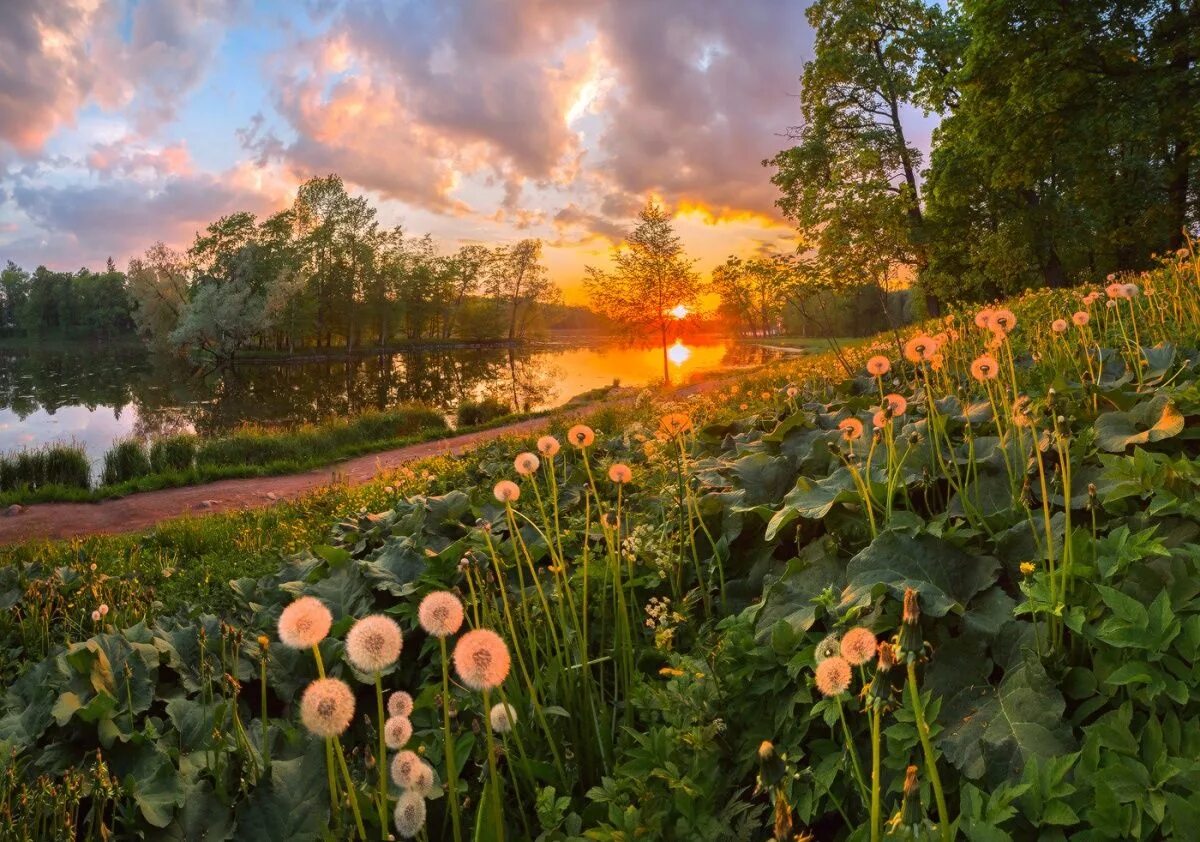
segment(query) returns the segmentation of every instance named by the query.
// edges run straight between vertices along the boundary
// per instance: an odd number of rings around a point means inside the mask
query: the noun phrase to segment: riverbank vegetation
[[[807,355],[771,366],[717,392],[679,400],[647,399],[564,423],[540,440],[508,439],[365,485],[264,512],[180,521],[144,536],[17,548],[3,578],[6,692],[0,734],[12,752],[0,821],[59,829],[63,838],[206,832],[214,839],[406,838],[568,840],[778,838],[1030,838],[1049,829],[1071,838],[1157,839],[1187,836],[1197,817],[1191,796],[1200,782],[1200,618],[1191,424],[1200,417],[1200,261],[1185,251],[1149,274],[1116,277],[1102,290],[1040,290],[989,308],[971,308],[850,352],[852,377],[829,355]],[[176,586],[176,576],[205,581],[201,591]]]
[[[0,504],[64,501],[82,502],[106,499],[143,491],[197,484],[228,478],[290,474],[332,464],[340,460],[440,437],[450,433],[445,417],[437,410],[417,405],[410,405],[317,424],[308,424],[282,429],[248,425],[227,435],[211,437],[177,434],[158,437],[147,442],[135,437],[119,440],[105,453],[97,484],[92,483],[89,461],[78,445],[52,446],[0,454]],[[465,432],[511,419],[506,409],[460,429]]]

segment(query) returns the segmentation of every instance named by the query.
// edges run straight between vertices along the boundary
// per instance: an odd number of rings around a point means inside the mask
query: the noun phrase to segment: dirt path
[[[269,506],[281,500],[295,499],[337,480],[358,484],[371,480],[381,469],[389,469],[426,457],[463,452],[480,443],[511,434],[529,435],[548,428],[552,417],[547,416],[519,421],[508,425],[374,453],[297,474],[222,480],[205,484],[138,493],[122,498],[89,503],[43,503],[26,506],[17,515],[0,514],[0,547],[34,539],[63,539],[96,534],[134,532],[175,517]],[[703,392],[729,382],[730,378],[720,378],[676,389],[675,394],[680,397]],[[603,405],[596,403],[571,409],[572,415],[584,414]],[[619,404],[633,398],[618,399]]]

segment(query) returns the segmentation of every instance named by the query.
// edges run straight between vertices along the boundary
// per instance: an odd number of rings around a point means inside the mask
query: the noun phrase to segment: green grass
[[[138,479],[151,473],[151,462],[145,446],[141,440],[134,437],[118,440],[111,449],[105,454],[102,481],[103,485],[113,485]]]
[[[197,437],[188,433],[156,438],[150,447],[150,460],[153,472],[161,474],[188,471],[194,463],[197,446]]]
[[[29,491],[60,488],[86,491],[89,485],[90,466],[85,452],[81,445],[75,443],[50,445],[38,448],[30,448],[0,455],[0,500]]]
[[[414,434],[385,436],[397,426],[386,420],[392,413],[371,413],[349,422],[301,428],[297,433],[282,433],[256,428],[238,432],[218,445],[211,442],[197,446],[195,441],[172,445],[182,452],[189,444],[196,449],[196,456],[188,468],[172,468],[161,460],[165,458],[160,450],[160,463],[165,469],[95,488],[61,483],[49,483],[37,486],[21,485],[0,492],[0,506],[54,502],[91,502],[122,497],[137,493],[202,484],[219,480],[284,475],[302,472],[358,456],[408,446],[461,434],[483,431],[525,419],[538,417],[547,413],[506,414],[475,425],[449,430],[441,415],[432,410],[425,410],[431,426],[417,426]],[[313,430],[325,431],[323,435],[311,436]],[[276,439],[284,439],[288,444],[279,445]],[[150,465],[155,465],[153,446]]]
[[[490,397],[475,401],[464,400],[460,402],[456,410],[457,423],[461,426],[471,426],[490,422],[510,414],[509,404]]]

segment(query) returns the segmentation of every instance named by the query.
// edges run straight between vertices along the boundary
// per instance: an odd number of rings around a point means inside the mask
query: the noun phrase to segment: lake
[[[240,365],[216,371],[203,371],[181,360],[153,355],[142,348],[123,344],[58,347],[0,348],[0,452],[70,439],[83,444],[95,466],[115,440],[130,435],[147,437],[183,430],[213,436],[248,423],[289,424],[349,416],[414,400],[451,411],[461,399],[494,396],[531,411],[555,407],[582,393],[618,381],[627,386],[642,386],[662,379],[661,349],[597,343],[506,347],[438,348],[316,361]],[[778,352],[723,340],[706,340],[671,348],[672,381],[683,382],[703,372],[760,364]]]

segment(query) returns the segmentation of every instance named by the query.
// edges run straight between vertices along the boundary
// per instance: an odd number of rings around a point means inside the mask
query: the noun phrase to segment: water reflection
[[[493,396],[527,411],[558,406],[576,395],[617,381],[635,387],[661,379],[661,349],[600,345],[545,346],[511,349],[500,347],[441,349],[283,364],[247,364],[216,371],[200,371],[178,359],[154,356],[139,347],[116,345],[66,349],[0,349],[0,451],[74,438],[83,444],[97,461],[113,440],[129,433],[144,437],[182,430],[215,435],[247,423],[280,424],[314,421],[417,401],[451,410],[461,399]],[[762,349],[716,341],[672,346],[673,380],[684,380],[702,371],[759,363],[772,354]]]

